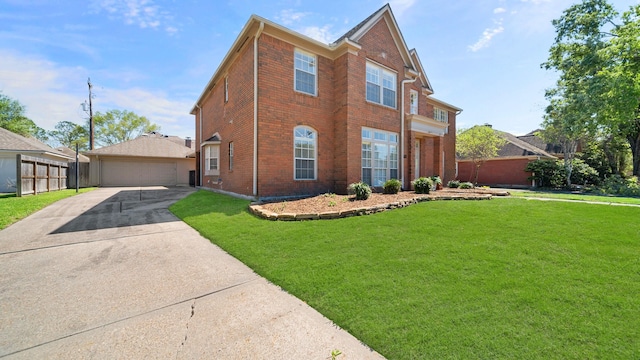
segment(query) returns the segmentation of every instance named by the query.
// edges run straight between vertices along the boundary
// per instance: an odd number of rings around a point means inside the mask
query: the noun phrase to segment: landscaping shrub
[[[431,188],[433,184],[432,180],[429,178],[425,177],[421,177],[412,181],[412,184],[416,193],[423,194],[429,194]]]
[[[637,177],[631,177],[626,179],[617,174],[611,176],[604,180],[601,186],[595,188],[590,191],[600,195],[610,195],[631,196],[640,197],[640,184]]]
[[[460,185],[460,181],[458,180],[450,180],[447,184],[448,187],[451,188],[458,188]]]
[[[524,171],[533,172],[533,176],[529,177],[529,181],[534,179],[537,187],[556,188],[563,188],[567,186],[566,179],[566,171],[563,160],[537,160],[528,163]],[[591,184],[596,185],[600,183],[599,172],[580,159],[574,159],[572,163],[571,183],[577,185],[584,185]]]
[[[470,182],[463,182],[459,184],[459,188],[462,189],[473,189],[474,187],[474,185]]]
[[[371,188],[366,183],[362,182],[357,182],[359,183],[353,183],[349,185],[349,189],[355,196],[356,200],[367,200],[370,196],[372,192]]]
[[[397,194],[399,191],[401,187],[401,183],[399,180],[395,179],[390,179],[385,182],[383,186],[383,192],[386,194]]]

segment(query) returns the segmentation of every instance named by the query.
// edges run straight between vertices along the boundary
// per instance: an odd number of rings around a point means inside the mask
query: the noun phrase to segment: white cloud
[[[393,0],[389,1],[389,3],[390,7],[391,5],[392,10],[397,17],[401,16],[416,3],[416,0]]]
[[[129,25],[136,25],[143,29],[148,28],[157,29],[164,28],[171,36],[179,30],[175,27],[167,24],[172,22],[173,18],[170,14],[163,10],[157,5],[155,5],[153,0],[94,0],[93,7],[96,12],[106,11],[112,17],[116,19],[120,19]]]
[[[502,25],[502,19],[496,23],[496,27],[486,29],[478,41],[472,45],[468,46],[469,50],[476,52],[480,50],[489,46],[493,37],[503,32],[504,28]]]
[[[300,22],[304,18],[310,14],[307,12],[298,12],[292,9],[285,9],[280,12],[280,14],[276,17],[276,21],[286,26],[292,25],[292,24]]]
[[[303,34],[311,38],[326,44],[328,44],[336,40],[340,35],[336,34],[331,31],[332,25],[326,25],[321,27],[316,26],[312,26],[306,27],[300,30],[299,31]]]
[[[498,7],[500,8],[495,8],[493,11],[494,14],[498,14],[506,12],[506,9],[504,8]]]
[[[80,104],[89,98],[87,82],[89,71],[81,67],[65,67],[40,57],[27,55],[10,50],[0,49],[0,89],[3,94],[17,100],[26,107],[26,116],[33,120],[37,125],[47,130],[52,130],[59,121],[70,121],[80,124],[85,121],[86,115],[81,109]],[[172,94],[135,87],[116,88],[100,84],[110,79],[105,75],[98,73],[92,80],[95,97],[93,101],[95,111],[107,111],[113,109],[125,109],[146,117],[152,122],[161,126],[161,131],[169,135],[188,136],[194,137],[194,120],[189,113],[194,99],[181,99]],[[120,72],[109,70],[109,77],[141,80],[142,76],[129,72]]]

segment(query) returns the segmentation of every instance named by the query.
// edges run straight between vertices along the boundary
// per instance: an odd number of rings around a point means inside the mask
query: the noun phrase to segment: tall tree
[[[541,67],[559,72],[559,79],[555,88],[547,92],[547,98],[550,102],[545,120],[545,126],[553,126],[555,132],[570,130],[569,134],[560,134],[569,139],[584,130],[594,136],[604,133],[606,138],[625,137],[631,146],[633,158],[633,173],[640,176],[640,122],[638,114],[640,107],[640,83],[638,78],[640,63],[640,41],[638,37],[640,29],[640,4],[634,6],[620,17],[618,12],[605,0],[585,0],[568,8],[559,19],[552,21],[556,31],[556,39],[549,52],[549,59]]]
[[[144,133],[155,131],[159,131],[160,127],[156,124],[152,124],[146,117],[138,115],[130,111],[110,110],[105,113],[98,112],[93,116],[95,136],[95,142],[102,146],[108,146],[133,139]]]
[[[30,119],[25,116],[25,107],[20,102],[0,93],[0,127],[26,137],[35,137],[42,141],[47,141],[47,136],[46,131],[39,127]]]
[[[599,74],[604,84],[602,103],[604,108],[603,113],[609,121],[610,128],[626,138],[630,146],[632,154],[633,174],[637,176],[640,175],[640,4],[636,4],[628,11],[624,12],[622,16],[621,25],[614,27],[611,32],[614,36],[611,40],[608,47],[601,52],[609,61],[607,66],[602,69]]]
[[[474,170],[472,173],[472,178],[468,181],[473,181],[474,184],[477,184],[479,170],[483,163],[492,158],[497,157],[499,148],[503,146],[506,142],[504,137],[487,125],[483,125],[465,129],[460,129],[456,137],[456,151],[459,158],[466,159],[470,159],[474,165]]]
[[[82,151],[88,150],[88,130],[84,127],[78,124],[68,121],[61,121],[55,125],[55,130],[49,132],[49,136],[59,144],[70,148],[74,150],[77,143],[79,148]]]

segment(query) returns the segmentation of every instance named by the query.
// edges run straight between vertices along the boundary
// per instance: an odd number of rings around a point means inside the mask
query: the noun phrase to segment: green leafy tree
[[[49,132],[50,138],[59,144],[70,148],[74,150],[77,143],[80,151],[85,151],[89,149],[88,142],[88,131],[87,127],[68,121],[61,121],[55,125],[55,130]]]
[[[492,158],[496,157],[500,148],[506,143],[506,139],[500,134],[492,129],[490,126],[483,125],[474,127],[467,129],[460,129],[456,137],[456,151],[459,158],[471,160],[474,164],[474,170],[472,173],[472,177],[469,181],[473,180],[473,184],[477,184],[479,170],[483,163]]]
[[[605,0],[584,0],[566,9],[560,18],[553,21],[556,32],[556,39],[549,52],[549,58],[541,67],[558,72],[559,78],[555,88],[549,90],[546,95],[550,103],[546,114],[544,126],[549,128],[560,138],[571,142],[587,133],[594,137],[599,133],[605,132],[604,138],[624,136],[631,148],[633,160],[633,173],[637,175],[640,171],[640,55],[640,4],[634,6],[621,15]],[[567,167],[571,164],[571,159],[567,159]],[[566,171],[569,179],[571,171]]]
[[[107,146],[134,139],[144,133],[155,131],[159,131],[160,127],[156,124],[152,124],[146,117],[138,115],[130,111],[124,110],[109,110],[105,114],[98,112],[93,116],[94,124],[94,137],[97,144],[101,146]]]
[[[612,36],[608,46],[602,53],[608,60],[607,65],[599,73],[603,86],[602,104],[604,108],[603,115],[607,118],[607,123],[612,130],[626,138],[631,148],[633,173],[636,176],[640,175],[640,3],[632,7],[622,15],[621,24],[614,27],[611,32]]]
[[[25,107],[20,102],[0,93],[0,127],[26,137],[34,137],[42,141],[47,141],[47,135],[46,131],[39,127],[30,119],[25,116]]]

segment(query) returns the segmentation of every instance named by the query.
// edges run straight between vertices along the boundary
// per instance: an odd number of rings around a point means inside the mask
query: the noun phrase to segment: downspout
[[[264,23],[261,21],[257,32],[254,38],[254,68],[253,70],[254,94],[253,135],[253,196],[257,196],[258,188],[258,138],[258,40],[264,28]]]
[[[405,143],[404,139],[405,125],[405,100],[404,102],[405,94],[405,90],[404,85],[408,83],[412,83],[416,81],[420,76],[420,72],[416,77],[412,79],[405,79],[401,81],[401,124],[400,141],[401,145],[399,159],[400,172],[402,187],[404,189],[406,189],[405,185],[404,172],[404,161]]]
[[[199,110],[199,114],[200,113],[198,118],[199,122],[199,141],[198,143],[201,147],[202,141],[202,123],[203,125],[202,116],[202,108],[196,103],[195,107],[196,106]],[[201,187],[203,185],[202,164],[202,154],[200,151],[200,159],[197,160],[199,161],[198,168],[200,169],[199,174],[199,183]]]

